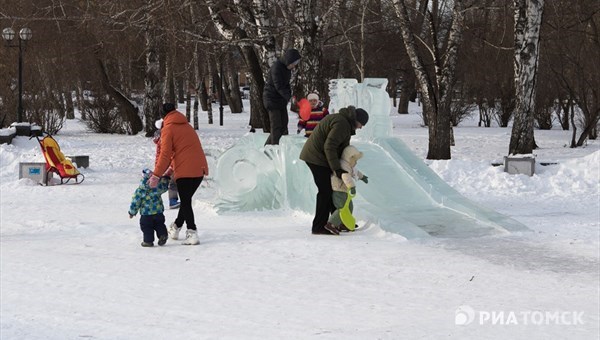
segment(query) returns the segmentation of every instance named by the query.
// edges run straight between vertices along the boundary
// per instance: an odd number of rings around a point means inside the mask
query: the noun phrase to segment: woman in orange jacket
[[[174,177],[177,185],[181,202],[177,218],[167,229],[171,239],[177,240],[184,221],[187,227],[186,238],[181,244],[188,245],[195,245],[199,244],[192,206],[192,197],[209,170],[206,159],[199,137],[184,115],[176,110],[173,103],[164,103],[162,112],[164,119],[161,133],[160,152],[153,174],[161,174],[166,173],[172,163]],[[159,177],[153,175],[148,182],[151,187],[158,183]]]

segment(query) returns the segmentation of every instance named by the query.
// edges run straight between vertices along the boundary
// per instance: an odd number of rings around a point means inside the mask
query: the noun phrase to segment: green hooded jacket
[[[349,145],[351,136],[355,134],[356,126],[356,115],[354,106],[349,106],[340,110],[338,114],[330,114],[321,120],[307,140],[300,154],[300,159],[308,163],[314,164],[319,166],[328,167],[333,171],[341,169],[340,160],[344,148]]]

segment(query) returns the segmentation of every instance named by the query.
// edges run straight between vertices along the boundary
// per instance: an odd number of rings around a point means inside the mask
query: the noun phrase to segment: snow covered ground
[[[201,244],[186,247],[170,239],[165,247],[142,248],[138,218],[128,219],[127,209],[143,168],[153,166],[155,145],[145,137],[90,134],[79,121],[69,121],[56,137],[65,155],[90,155],[90,167],[82,170],[86,177],[84,184],[42,187],[27,179],[18,180],[19,162],[43,161],[37,141],[18,136],[11,145],[0,145],[0,200],[1,312],[0,339],[223,339],[305,339],[442,339],[597,339],[599,335],[599,302],[600,142],[591,140],[584,148],[569,149],[570,131],[536,131],[536,176],[510,175],[491,165],[507,154],[511,129],[478,127],[472,119],[455,129],[456,144],[449,161],[426,161],[438,175],[466,197],[526,224],[532,231],[500,237],[412,240],[373,227],[339,237],[310,235],[311,215],[291,210],[217,214],[213,206],[217,196],[216,182],[207,177],[194,197],[194,206]],[[247,132],[248,113],[232,114],[226,111],[223,126],[205,124],[206,116],[202,116],[199,134],[213,170],[218,156]],[[427,129],[421,127],[416,104],[409,115],[392,114],[394,133],[424,159],[427,149]],[[177,210],[166,210],[167,224],[174,219]],[[295,131],[296,120],[290,115],[290,131]]]

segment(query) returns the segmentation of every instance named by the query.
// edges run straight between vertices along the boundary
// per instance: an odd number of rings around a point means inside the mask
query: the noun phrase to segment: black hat
[[[300,62],[301,56],[298,50],[292,48],[287,50],[286,51],[283,58],[284,60],[285,65],[288,66],[292,64],[297,64]]]
[[[174,104],[172,103],[164,103],[162,107],[162,115],[163,117],[167,115],[170,112],[175,110],[176,109]]]
[[[356,116],[356,121],[360,123],[364,126],[366,125],[369,119],[369,115],[368,114],[364,109],[360,108],[359,108],[355,110]]]

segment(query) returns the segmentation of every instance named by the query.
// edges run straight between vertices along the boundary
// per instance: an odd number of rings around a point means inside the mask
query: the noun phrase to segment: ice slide
[[[391,136],[391,125],[389,118],[389,99],[384,91],[387,80],[383,79],[366,79],[362,85],[353,80],[337,80],[330,84],[331,107],[342,107],[351,104],[366,108],[370,115],[369,124],[350,142],[365,154],[358,164],[358,168],[370,177],[369,185],[358,181],[354,215],[360,223],[375,224],[387,231],[397,233],[407,238],[440,237],[473,237],[527,230],[525,226],[514,220],[466,199],[442,180],[399,139]],[[288,208],[314,213],[316,189],[310,171],[304,162],[297,159],[306,138],[299,136],[283,136],[279,146],[263,146],[267,134],[248,134],[218,159],[216,178],[219,185],[220,200],[217,205],[220,211],[232,210],[237,211]]]

